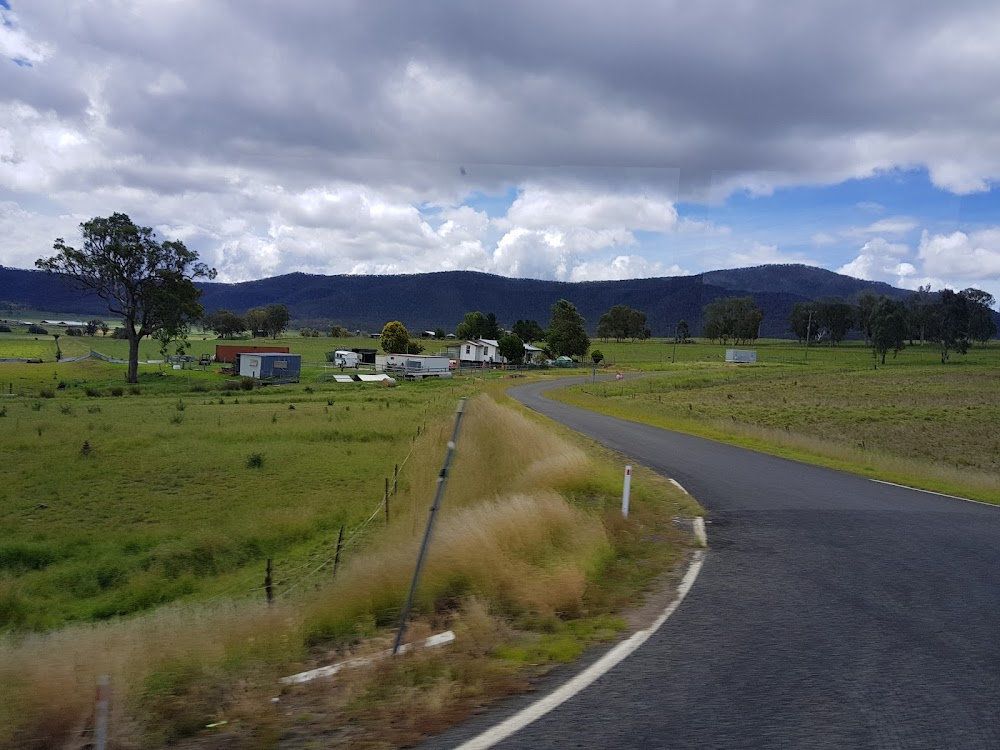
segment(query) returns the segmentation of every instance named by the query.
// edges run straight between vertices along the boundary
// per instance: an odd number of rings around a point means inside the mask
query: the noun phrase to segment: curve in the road
[[[1000,641],[997,631],[1000,603],[1000,509],[924,493],[594,413],[543,398],[542,391],[553,385],[539,382],[508,391],[522,403],[685,485],[708,511],[710,550],[697,585],[674,616],[638,651],[573,698],[496,746],[509,749],[593,748],[1000,748]]]

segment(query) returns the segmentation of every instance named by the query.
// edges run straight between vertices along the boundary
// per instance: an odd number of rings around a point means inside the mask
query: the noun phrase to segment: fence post
[[[267,558],[266,572],[264,586],[268,605],[272,605],[273,599],[272,572],[272,560]]]
[[[393,490],[393,495],[397,494],[398,477],[399,471],[399,467],[398,463],[394,465]]]
[[[98,680],[95,708],[95,723],[94,744],[95,750],[106,750],[107,744],[108,706],[109,679],[108,675],[101,675]]]
[[[444,491],[447,479],[448,469],[455,449],[461,422],[467,400],[463,398],[459,402],[456,412],[456,417],[452,436],[447,446],[447,451],[444,462],[437,481],[437,489],[430,510],[425,532],[415,567],[414,573],[400,619],[400,623],[391,654],[396,655],[404,637],[408,618],[431,537],[434,522]]]
[[[385,487],[384,498],[385,514],[386,522],[388,526],[390,519],[389,496],[389,479],[387,476],[385,479]]]
[[[343,540],[344,530],[344,524],[340,528],[334,561],[333,576],[335,577],[338,569]]]

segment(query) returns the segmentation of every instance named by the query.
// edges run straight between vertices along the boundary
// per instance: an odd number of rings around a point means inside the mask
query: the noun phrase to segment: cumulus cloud
[[[918,253],[920,259],[926,272],[948,278],[997,281],[1000,277],[1000,227],[994,227],[968,233],[957,231],[947,235],[930,233],[926,231],[922,232]]]
[[[864,244],[857,255],[853,260],[837,269],[837,272],[860,279],[881,281],[906,288],[915,288],[917,270],[913,264],[905,260],[910,254],[910,248],[905,243],[893,243],[881,237],[876,237]]]

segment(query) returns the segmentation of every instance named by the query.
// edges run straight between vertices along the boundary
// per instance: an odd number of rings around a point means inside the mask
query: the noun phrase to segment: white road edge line
[[[692,587],[702,567],[706,552],[699,550],[694,552],[693,559],[678,588],[676,597],[648,629],[638,631],[612,649],[591,666],[549,694],[500,723],[458,746],[453,750],[487,750],[543,716],[582,691],[634,652],[659,629],[680,605]]]
[[[999,507],[995,504],[976,500],[964,497],[937,492],[896,483],[880,480],[870,478],[869,481],[882,484],[901,488],[914,491],[967,502],[994,507]]]
[[[689,494],[685,488],[676,480],[672,478],[668,478],[668,481],[672,484],[678,489],[685,494]]]

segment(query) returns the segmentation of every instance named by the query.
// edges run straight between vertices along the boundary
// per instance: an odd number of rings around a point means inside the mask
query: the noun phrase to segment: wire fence
[[[379,516],[384,514],[389,496],[395,494],[398,488],[399,477],[414,452],[415,446],[414,442],[400,464],[395,467],[391,483],[387,478],[387,490],[365,519],[348,531],[338,541],[336,551],[317,564],[314,559],[303,563],[292,568],[278,571],[269,567],[272,574],[281,572],[279,584],[283,590],[273,598],[282,599],[322,570],[332,565],[343,552],[360,541],[363,533]],[[204,600],[204,604],[214,603],[220,600],[228,599],[266,592],[276,584],[264,583],[250,587],[240,582]],[[309,570],[304,575],[298,576],[304,570]],[[289,579],[297,579],[290,584]]]

